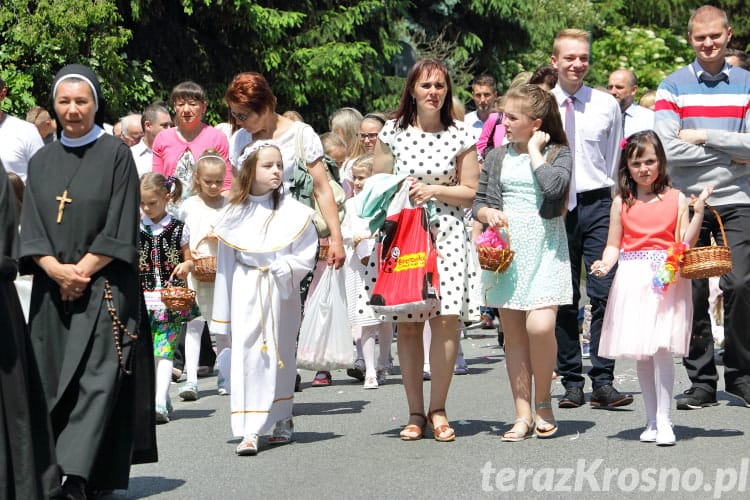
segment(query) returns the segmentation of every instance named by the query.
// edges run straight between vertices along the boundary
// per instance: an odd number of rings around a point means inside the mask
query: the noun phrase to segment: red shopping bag
[[[429,226],[427,211],[424,207],[412,207],[408,197],[408,186],[404,186],[395,196],[388,210],[389,214],[381,230],[381,241],[378,248],[379,265],[377,279],[370,298],[370,305],[376,313],[388,316],[407,313],[420,313],[429,312],[439,306],[439,281],[437,265],[437,253]]]

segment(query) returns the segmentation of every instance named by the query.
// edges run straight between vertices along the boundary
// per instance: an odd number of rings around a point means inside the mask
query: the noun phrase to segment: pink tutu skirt
[[[651,250],[621,253],[616,274],[610,292],[603,323],[598,355],[606,358],[615,359],[619,358],[644,359],[651,357],[659,349],[668,349],[674,356],[683,357],[688,353],[692,322],[692,297],[690,281],[679,277],[663,291],[656,290],[652,285],[655,272],[662,266],[666,256],[666,251]]]

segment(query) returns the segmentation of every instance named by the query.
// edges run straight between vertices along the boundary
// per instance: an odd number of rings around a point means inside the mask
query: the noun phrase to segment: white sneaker
[[[652,421],[647,423],[647,428],[640,434],[639,441],[644,442],[651,443],[656,442],[657,436],[657,430],[656,423]]]
[[[379,386],[378,381],[376,377],[369,376],[365,378],[364,385],[364,389],[377,389]]]
[[[672,446],[676,444],[676,437],[673,431],[671,423],[667,425],[658,426],[655,441],[658,446]]]

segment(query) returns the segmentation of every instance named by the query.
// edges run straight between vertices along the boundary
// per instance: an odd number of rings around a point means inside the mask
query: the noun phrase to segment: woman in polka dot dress
[[[398,348],[400,365],[410,413],[408,424],[401,432],[401,440],[419,440],[427,423],[434,429],[434,438],[439,441],[453,441],[456,436],[446,417],[445,405],[454,367],[458,343],[457,320],[467,314],[468,302],[467,250],[468,243],[463,223],[463,207],[470,206],[475,195],[479,169],[472,134],[459,122],[454,122],[451,115],[452,94],[450,78],[444,64],[435,60],[420,60],[410,69],[394,120],[387,121],[378,138],[374,171],[410,175],[406,182],[411,182],[410,197],[415,204],[423,204],[432,200],[436,206],[438,218],[436,244],[437,248],[441,298],[439,307],[429,313],[388,317],[387,321],[398,322]],[[428,416],[424,414],[422,368],[425,354],[422,342],[422,333],[426,319],[431,323],[432,339],[429,356],[432,372]],[[376,280],[376,259],[371,259],[368,270],[369,290]]]

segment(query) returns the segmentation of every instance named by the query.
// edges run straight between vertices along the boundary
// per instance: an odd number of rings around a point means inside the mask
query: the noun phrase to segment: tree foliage
[[[609,27],[604,30],[605,35],[594,41],[592,45],[592,68],[589,78],[590,84],[606,86],[609,74],[616,69],[624,68],[632,71],[638,76],[639,92],[657,88],[660,82],[670,73],[692,60],[693,51],[684,37],[675,35],[668,29],[656,30],[638,27]]]
[[[0,67],[11,91],[11,97],[6,106],[11,113],[22,115],[36,102],[47,108],[52,78],[58,69],[67,63],[80,62],[93,68],[100,76],[104,94],[112,111],[130,108],[139,109],[154,97],[149,84],[151,77],[150,62],[129,60],[125,48],[130,39],[130,32],[122,26],[122,19],[115,7],[114,0],[39,0],[4,0],[0,5]]]
[[[501,92],[518,72],[548,63],[554,34],[562,28],[582,28],[591,32],[593,61],[589,84],[603,85],[610,71],[624,66],[637,72],[642,88],[654,88],[663,76],[693,56],[684,40],[688,16],[704,0],[168,0],[0,0],[0,73],[13,91],[2,105],[19,116],[36,102],[46,105],[52,75],[64,64],[77,61],[89,65],[100,75],[109,104],[110,120],[141,108],[156,98],[166,98],[171,87],[187,79],[203,84],[209,95],[209,123],[227,118],[222,96],[233,75],[241,71],[259,71],[267,77],[278,99],[278,110],[296,109],[319,130],[326,129],[329,113],[342,106],[353,106],[363,111],[387,110],[396,106],[406,71],[417,57],[438,56],[449,65],[456,95],[468,100],[469,82],[474,75],[487,72],[497,78]],[[714,3],[728,11],[734,31],[732,47],[746,48],[750,37],[750,10],[743,0],[720,0]]]
[[[327,124],[327,116],[339,106],[354,106],[367,111],[381,97],[393,92],[384,76],[390,73],[390,60],[402,50],[396,31],[398,20],[404,17],[407,0],[384,0],[283,2],[244,0],[229,2],[218,0],[167,0],[163,1],[131,0],[119,2],[126,11],[126,26],[134,32],[133,41],[130,45],[137,54],[160,62],[153,67],[157,78],[167,89],[182,80],[192,79],[207,87],[210,98],[210,120],[219,121],[226,118],[226,111],[220,100],[233,75],[241,71],[259,71],[267,77],[278,99],[277,110],[297,109],[310,122],[319,127]]]

